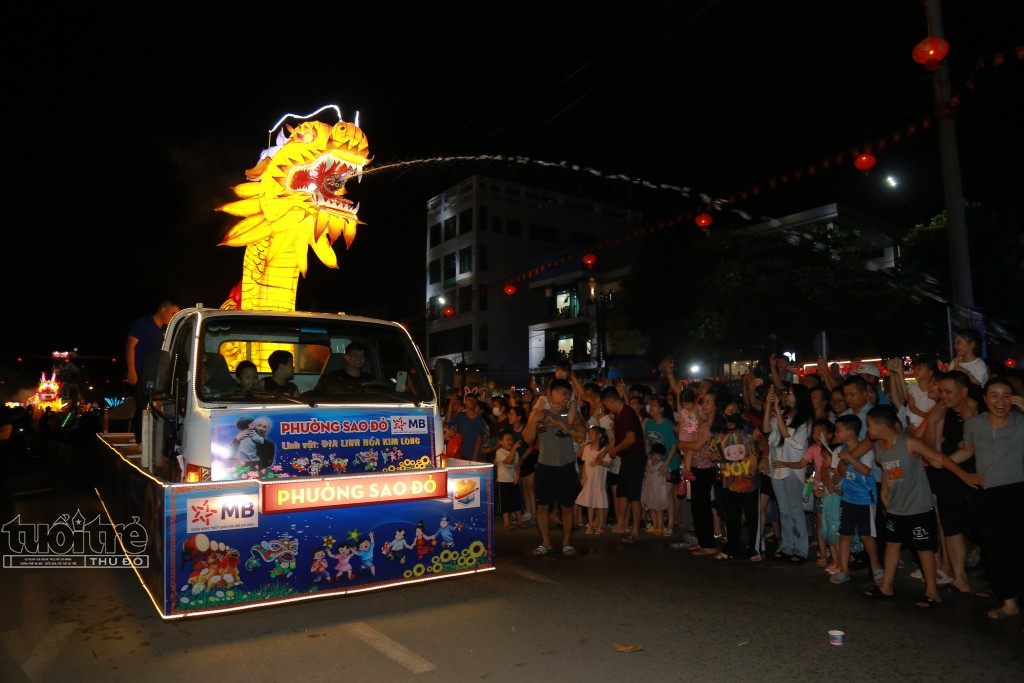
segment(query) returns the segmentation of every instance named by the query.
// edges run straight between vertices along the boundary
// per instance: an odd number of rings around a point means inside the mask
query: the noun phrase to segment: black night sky
[[[790,182],[736,207],[757,217],[778,216],[838,199],[907,229],[944,209],[935,130],[919,130],[877,153],[878,165],[867,178],[851,167],[850,150],[891,136],[934,113],[931,74],[911,59],[911,49],[927,35],[924,3],[871,0],[860,2],[624,2],[458,3],[406,6],[287,4],[237,20],[222,10],[188,10],[169,4],[155,21],[92,8],[9,17],[24,39],[5,42],[7,170],[5,257],[8,307],[0,363],[77,348],[84,356],[120,355],[130,320],[151,311],[160,297],[218,306],[241,275],[242,249],[216,246],[234,219],[216,211],[267,145],[267,129],[286,112],[303,113],[336,103],[349,121],[357,111],[376,166],[439,157],[518,156],[594,169],[598,173],[489,160],[420,163],[369,174],[349,191],[365,223],[348,252],[338,243],[340,270],[328,270],[311,255],[309,276],[299,284],[299,308],[354,311],[369,303],[381,304],[397,320],[423,312],[426,200],[473,173],[489,174],[654,212],[683,214],[701,206],[698,196],[727,197],[786,175]],[[942,2],[953,92],[962,93],[956,119],[964,196],[1000,209],[1021,210],[1024,65],[1014,51],[1024,43],[1024,4],[992,0],[964,3]],[[846,154],[846,164],[793,181],[792,172]],[[690,199],[669,190],[643,190],[617,177],[693,190]],[[882,185],[888,173],[900,178],[899,193]]]

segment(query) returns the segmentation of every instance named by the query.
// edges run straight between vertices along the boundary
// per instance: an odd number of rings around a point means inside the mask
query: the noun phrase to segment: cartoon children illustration
[[[326,558],[326,550],[323,548],[318,548],[313,550],[312,554],[313,558],[310,569],[311,574],[316,577],[313,583],[317,583],[325,578],[328,583],[332,580],[328,568],[328,562]]]
[[[411,547],[410,543],[406,541],[406,530],[401,528],[396,530],[394,539],[388,543],[385,543],[382,550],[390,562],[394,562],[397,557],[399,564],[405,564],[406,560],[407,550]]]
[[[370,530],[368,537],[359,542],[357,553],[361,561],[363,570],[369,569],[371,574],[375,576],[375,567],[373,563],[373,553],[375,545],[374,538],[374,532]]]
[[[440,538],[441,548],[455,548],[453,532],[456,530],[461,530],[461,525],[451,526],[447,513],[442,515],[439,522],[439,529],[429,538],[433,539]]]
[[[421,520],[416,526],[413,544],[417,555],[417,559],[421,560],[432,551],[433,547],[436,546],[436,540],[426,535],[424,529],[424,522]]]
[[[336,573],[336,578],[340,579],[343,573],[348,575],[349,580],[354,580],[354,573],[351,564],[351,560],[355,552],[355,547],[346,541],[338,545],[338,554],[334,554],[328,547],[326,552],[329,557],[338,560],[335,567]]]

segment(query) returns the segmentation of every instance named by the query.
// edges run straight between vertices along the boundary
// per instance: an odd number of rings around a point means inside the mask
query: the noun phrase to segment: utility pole
[[[945,59],[940,61],[933,77],[933,83],[945,203],[947,218],[948,244],[952,285],[952,299],[957,317],[962,324],[970,320],[972,326],[984,326],[973,319],[975,314],[969,248],[955,126],[953,116],[952,97],[948,65]],[[925,0],[926,19],[929,35],[939,38],[944,38],[940,0]]]

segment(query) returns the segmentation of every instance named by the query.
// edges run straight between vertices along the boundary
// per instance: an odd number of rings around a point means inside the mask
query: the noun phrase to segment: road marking
[[[77,630],[77,622],[63,622],[49,628],[44,639],[34,648],[28,658],[22,666],[23,671],[29,679],[35,682],[44,681],[55,659],[62,654],[61,650],[64,641]]]
[[[558,582],[554,580],[542,575],[523,568],[519,566],[510,564],[501,566],[503,573],[510,573],[532,581],[554,584],[558,584]]]
[[[405,647],[363,622],[356,622],[342,627],[348,632],[366,644],[413,673],[422,673],[436,669],[436,665],[414,653]]]
[[[12,658],[18,661],[23,653],[28,652],[28,656],[21,664],[21,669],[28,679],[34,682],[40,682],[44,680],[57,657],[61,655],[62,645],[67,638],[77,630],[77,622],[63,622],[51,626],[47,617],[49,610],[46,592],[41,577],[29,575],[24,578],[22,589],[22,610],[19,629],[3,632],[0,637]]]

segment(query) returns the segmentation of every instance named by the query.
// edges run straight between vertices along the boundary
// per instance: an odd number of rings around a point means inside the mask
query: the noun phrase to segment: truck
[[[452,368],[440,363],[432,374],[407,330],[400,323],[342,314],[214,309],[197,306],[181,310],[168,324],[161,350],[147,355],[140,380],[146,397],[140,444],[131,432],[98,432],[96,494],[116,538],[122,563],[134,570],[161,618],[171,620],[334,597],[493,570],[493,464],[445,458],[441,397]],[[290,392],[266,390],[271,360],[289,356],[295,369]],[[255,364],[261,383],[243,388],[233,374],[244,362]]]

